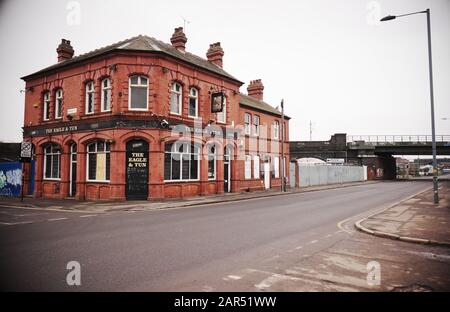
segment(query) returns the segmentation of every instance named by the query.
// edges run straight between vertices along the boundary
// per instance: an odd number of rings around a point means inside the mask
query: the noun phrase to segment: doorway
[[[126,143],[126,196],[127,200],[146,200],[148,197],[148,169],[149,165],[148,154],[148,143],[143,140],[132,140]]]
[[[77,172],[77,145],[74,143],[70,145],[70,171],[69,192],[69,196],[73,198],[76,194],[76,190]]]
[[[231,148],[227,145],[224,150],[224,192],[229,193],[227,192],[231,192],[231,161],[232,157]]]

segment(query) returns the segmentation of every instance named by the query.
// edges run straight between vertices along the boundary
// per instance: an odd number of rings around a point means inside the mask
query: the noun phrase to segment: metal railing
[[[432,135],[347,135],[347,143],[351,143],[362,142],[374,144],[393,143],[432,143]],[[450,142],[450,135],[435,135],[436,142]]]

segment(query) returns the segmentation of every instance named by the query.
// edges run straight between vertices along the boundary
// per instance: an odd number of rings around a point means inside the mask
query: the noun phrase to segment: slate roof
[[[281,117],[281,111],[280,111],[273,107],[269,104],[265,102],[244,94],[240,93],[240,105],[242,105],[262,111],[276,115],[280,117]],[[287,115],[283,116],[287,119],[291,119]]]
[[[151,37],[143,35],[139,35],[92,51],[76,56],[72,58],[47,67],[32,74],[22,77],[25,80],[34,76],[38,76],[47,72],[50,71],[62,68],[71,64],[73,64],[113,51],[144,51],[165,54],[194,65],[209,71],[233,80],[242,84],[243,83],[220,67],[212,63],[205,59],[188,52],[182,52],[178,50],[171,45]]]

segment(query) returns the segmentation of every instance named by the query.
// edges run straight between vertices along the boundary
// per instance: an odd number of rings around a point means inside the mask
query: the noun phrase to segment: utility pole
[[[284,139],[285,141],[284,132],[285,134],[284,125],[284,101],[282,98],[281,103],[281,120],[282,118],[281,125],[281,156],[282,154],[281,161],[281,178],[282,176],[281,183],[281,192],[285,192],[285,169],[284,150]]]
[[[312,141],[312,122],[310,119],[310,125],[309,123],[310,129],[310,141]]]

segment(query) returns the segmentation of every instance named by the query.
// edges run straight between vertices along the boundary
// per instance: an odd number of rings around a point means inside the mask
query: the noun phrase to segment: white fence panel
[[[351,182],[355,182],[367,180],[367,167],[365,166],[330,165],[302,165],[300,163],[298,167],[299,171],[299,186],[302,187],[318,185],[334,184],[339,183]]]

